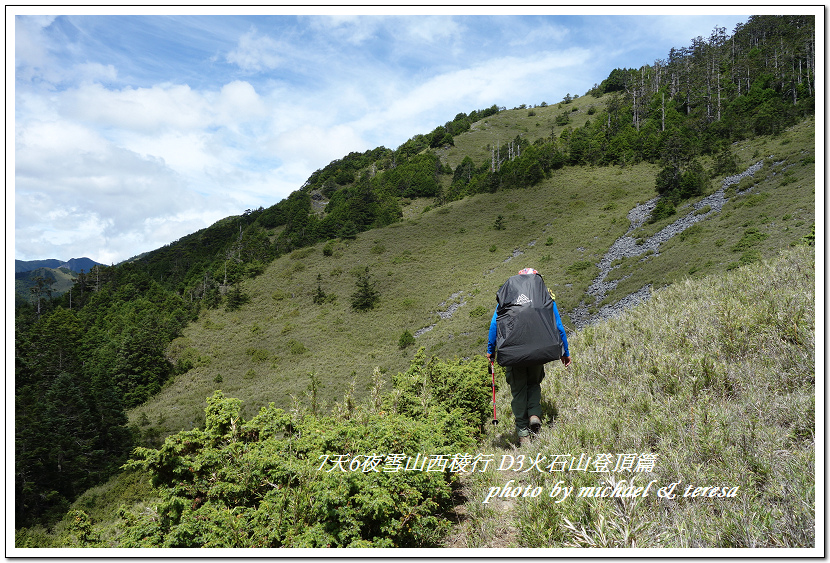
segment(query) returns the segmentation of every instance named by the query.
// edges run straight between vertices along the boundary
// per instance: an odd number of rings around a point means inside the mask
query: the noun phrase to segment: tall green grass
[[[506,385],[498,396],[500,424],[487,440],[487,450],[500,459],[502,455],[546,456],[549,463],[557,453],[575,457],[609,454],[657,454],[653,471],[492,472],[473,475],[465,486],[467,520],[460,523],[451,538],[455,547],[810,547],[816,546],[815,254],[812,247],[796,247],[774,260],[755,263],[718,276],[684,280],[654,293],[650,300],[616,319],[579,331],[570,341],[573,363],[567,370],[557,363],[548,365],[543,387],[544,428],[538,439],[522,452],[503,449],[512,436],[512,418]],[[633,478],[641,486],[657,481],[646,498],[574,498],[580,489]],[[502,487],[509,479],[545,488],[542,496],[482,503],[491,487]],[[738,487],[734,498],[691,497],[697,487]],[[559,503],[546,495],[559,480],[576,488],[572,496]],[[657,489],[679,481],[676,498],[659,498]],[[493,531],[513,529],[506,542],[500,541]]]

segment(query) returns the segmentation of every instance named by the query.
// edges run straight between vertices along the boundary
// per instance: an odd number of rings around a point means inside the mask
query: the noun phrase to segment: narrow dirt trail
[[[500,479],[495,482],[487,482],[482,490],[481,475],[460,474],[462,487],[459,492],[462,502],[456,505],[450,518],[454,521],[452,530],[443,543],[443,547],[467,549],[472,548],[485,548],[510,549],[523,547],[520,528],[521,512],[529,499],[494,496],[484,505],[484,496],[490,486],[503,486],[508,480],[512,480],[511,487],[524,487],[538,485],[533,480],[533,475],[529,473],[495,471],[494,467],[502,462],[502,455],[518,456],[523,455],[533,455],[548,443],[549,436],[520,449],[515,442],[516,438],[512,423],[512,417],[508,417],[511,421],[509,425],[492,425],[483,439],[484,443],[483,450],[488,454],[492,453],[495,465],[488,468],[488,473],[494,470]],[[501,397],[501,403],[505,409],[510,409],[506,395]]]

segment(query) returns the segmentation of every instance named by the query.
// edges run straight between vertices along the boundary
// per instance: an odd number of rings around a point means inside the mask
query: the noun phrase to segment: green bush
[[[360,272],[356,274],[357,280],[356,289],[351,298],[351,304],[353,309],[360,311],[366,311],[375,308],[380,297],[380,293],[376,288],[376,283],[371,278],[368,267],[365,267],[364,271]]]
[[[413,335],[406,329],[400,336],[398,343],[399,348],[403,349],[415,343],[415,339]]]
[[[674,204],[670,199],[663,197],[657,203],[652,211],[651,218],[649,219],[649,223],[655,223],[660,220],[668,218],[672,216],[677,212]]]
[[[810,233],[801,238],[801,244],[808,246],[815,246],[815,225],[812,225]]]
[[[746,229],[742,237],[736,245],[731,249],[735,252],[744,252],[769,237],[769,234],[759,231],[756,227],[751,227]]]
[[[489,310],[481,304],[473,309],[469,313],[470,318],[478,318],[482,317],[486,315]]]
[[[294,339],[290,339],[287,344],[289,352],[293,355],[300,355],[304,354],[308,351],[306,347],[300,342]]]
[[[246,265],[246,275],[251,278],[256,277],[263,273],[265,270],[267,265],[261,261],[255,260]]]
[[[566,270],[569,274],[577,274],[589,268],[594,265],[592,261],[579,261],[569,266]]]
[[[739,170],[738,160],[736,156],[728,145],[724,145],[721,149],[715,156],[713,166],[713,173],[717,175],[727,175],[736,174]]]
[[[393,380],[395,388],[403,391],[395,406],[400,413],[417,418],[426,414],[431,406],[436,403],[447,410],[460,409],[459,416],[480,432],[490,416],[490,395],[492,391],[487,362],[482,355],[468,362],[444,362],[434,358],[426,361],[424,350],[420,349],[407,372],[397,375]]]
[[[246,354],[250,356],[254,362],[259,363],[269,361],[270,355],[267,350],[259,349],[251,347],[246,349]]]
[[[703,227],[700,223],[696,223],[686,229],[678,234],[678,239],[682,242],[690,241],[692,242],[696,242],[703,231]]]
[[[136,448],[135,459],[125,466],[150,473],[158,502],[144,511],[120,511],[118,548],[150,547],[437,547],[451,525],[446,515],[453,504],[453,489],[458,487],[458,474],[450,463],[474,447],[489,409],[489,386],[484,357],[467,362],[443,362],[434,358],[428,360],[421,348],[408,371],[395,377],[393,391],[341,416],[291,415],[271,404],[247,422],[241,418],[241,400],[226,397],[219,391],[209,398],[204,428],[170,435],[159,449]],[[87,543],[96,541],[89,533],[83,537]]]

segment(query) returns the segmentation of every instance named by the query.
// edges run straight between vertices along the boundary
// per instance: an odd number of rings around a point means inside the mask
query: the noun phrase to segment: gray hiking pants
[[[506,381],[511,386],[512,398],[511,406],[514,417],[517,433],[520,437],[529,435],[529,418],[534,415],[541,417],[542,413],[541,404],[541,383],[545,376],[544,365],[526,367],[506,366]]]

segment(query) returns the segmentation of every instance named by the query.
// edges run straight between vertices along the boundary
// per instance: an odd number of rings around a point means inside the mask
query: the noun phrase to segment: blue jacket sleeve
[[[497,311],[494,311],[493,317],[492,317],[489,330],[487,352],[489,354],[493,354],[495,351],[496,340],[497,334],[497,325],[496,321],[497,315]]]
[[[558,329],[560,333],[563,344],[564,350],[564,356],[570,356],[568,343],[566,333],[559,314],[557,306],[555,300],[553,303],[553,308],[556,324]]]

